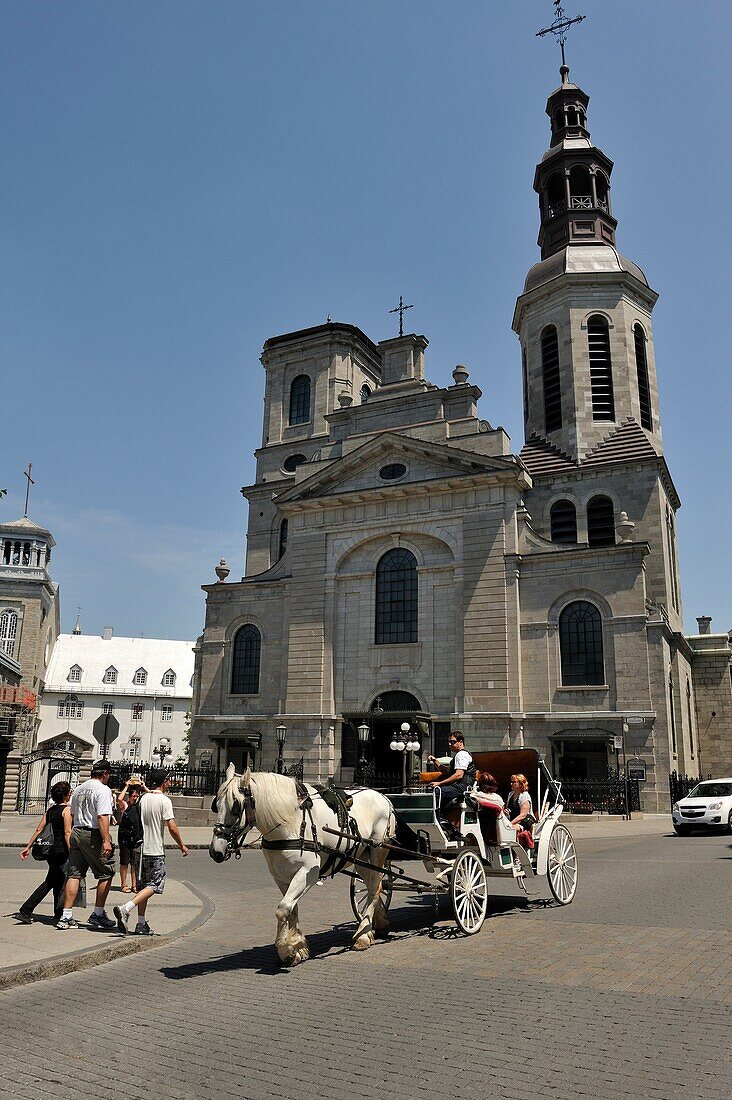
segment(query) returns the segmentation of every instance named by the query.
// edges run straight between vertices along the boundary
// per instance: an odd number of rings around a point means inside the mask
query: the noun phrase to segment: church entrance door
[[[383,694],[375,699],[368,714],[365,718],[371,729],[371,740],[370,747],[373,778],[369,775],[369,785],[380,788],[401,789],[403,776],[404,754],[389,748],[403,723],[409,723],[411,732],[420,743],[420,752],[407,755],[408,774],[418,774],[422,767],[422,761],[431,751],[432,740],[431,717],[422,710],[419,700],[409,693],[400,691],[391,691]]]

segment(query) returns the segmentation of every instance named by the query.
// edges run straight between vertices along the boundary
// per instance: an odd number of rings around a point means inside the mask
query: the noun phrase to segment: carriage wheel
[[[467,935],[473,935],[479,931],[486,917],[488,896],[487,881],[484,868],[479,856],[469,850],[463,850],[456,859],[452,871],[449,888],[454,917],[461,931]]]
[[[359,874],[351,878],[350,887],[350,902],[353,913],[357,920],[361,920],[368,901],[368,893],[366,884]],[[382,877],[381,886],[381,899],[385,909],[389,909],[391,903],[393,890],[391,879],[386,874]]]
[[[563,905],[569,904],[573,899],[576,891],[578,874],[577,855],[575,846],[572,836],[566,827],[560,824],[554,828],[549,843],[547,873],[551,892],[557,902]]]

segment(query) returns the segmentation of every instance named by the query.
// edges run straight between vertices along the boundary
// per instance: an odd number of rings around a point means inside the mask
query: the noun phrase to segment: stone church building
[[[286,726],[285,760],[304,758],[305,778],[351,779],[358,754],[357,727],[369,725],[368,756],[378,777],[401,772],[401,761],[388,745],[405,719],[418,731],[423,753],[443,749],[450,729],[463,729],[470,750],[535,746],[560,777],[598,778],[630,761],[645,765],[643,808],[668,810],[668,772],[698,774],[709,765],[732,768],[732,759],[701,760],[694,647],[684,636],[676,537],[677,494],[663,451],[651,312],[658,297],[639,267],[618,253],[611,195],[612,162],[591,140],[587,122],[588,97],[562,68],[562,84],[547,100],[551,140],[533,179],[539,202],[541,259],[529,272],[512,319],[522,357],[525,444],[517,455],[506,433],[480,417],[480,390],[459,365],[449,386],[435,385],[425,374],[426,337],[412,333],[375,344],[357,326],[332,322],[268,339],[261,358],[266,374],[263,441],[256,453],[256,481],[242,490],[250,505],[245,578],[207,585],[206,626],[197,644],[191,750],[198,760],[271,768],[277,754],[276,727]],[[729,642],[721,635],[716,646],[728,663],[718,691],[729,696]]]

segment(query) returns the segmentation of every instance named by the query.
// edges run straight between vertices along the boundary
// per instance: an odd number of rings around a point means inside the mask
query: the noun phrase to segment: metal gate
[[[54,783],[65,780],[73,787],[78,783],[79,773],[79,760],[73,753],[63,750],[55,750],[50,756],[47,749],[39,749],[22,757],[20,763],[17,810],[22,814],[44,814],[50,798],[50,790]]]

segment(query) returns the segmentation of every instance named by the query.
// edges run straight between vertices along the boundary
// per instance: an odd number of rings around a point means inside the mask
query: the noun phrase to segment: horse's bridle
[[[239,786],[239,792],[243,800],[243,805],[236,799],[231,812],[239,819],[229,826],[217,822],[212,829],[214,837],[225,840],[227,845],[224,855],[224,860],[228,860],[233,854],[236,859],[241,859],[241,850],[244,839],[255,823],[255,801],[251,791],[248,787],[243,790]],[[214,798],[212,805],[212,810],[218,813],[218,799]]]

